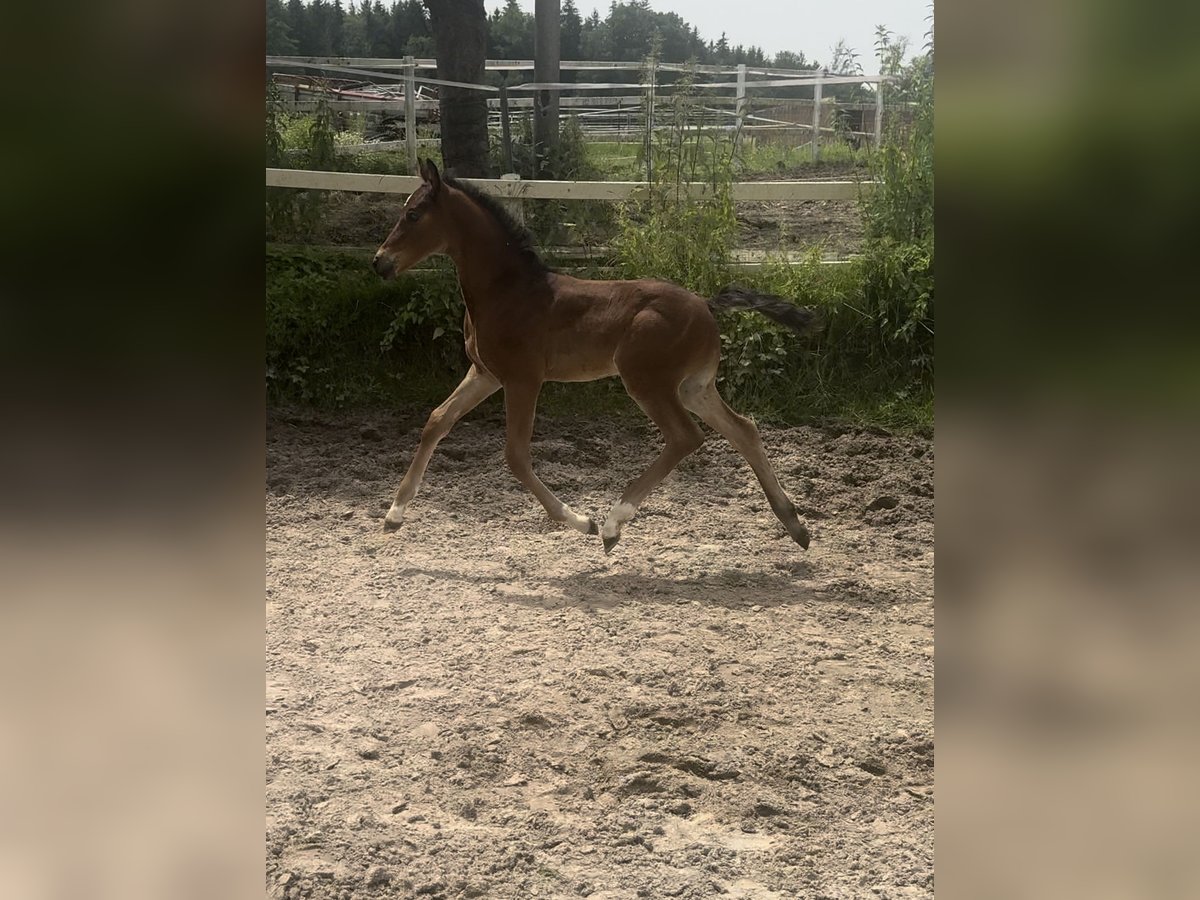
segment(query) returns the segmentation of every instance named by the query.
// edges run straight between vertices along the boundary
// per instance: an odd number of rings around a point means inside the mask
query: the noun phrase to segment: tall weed
[[[901,117],[893,117],[885,129],[885,140],[871,161],[874,189],[863,205],[866,239],[863,274],[864,310],[873,319],[878,354],[903,359],[917,378],[930,380],[933,372],[934,318],[934,279],[933,58],[932,35],[926,53],[902,66],[902,45],[880,28],[877,47],[882,64],[895,79],[885,89],[912,111],[911,123],[901,125]]]
[[[671,281],[709,297],[729,283],[732,252],[737,230],[731,188],[736,138],[719,131],[706,132],[689,126],[697,100],[691,87],[695,79],[684,75],[671,98],[657,100],[658,108],[653,111],[655,121],[667,123],[668,127],[650,132],[648,167],[651,173],[647,196],[622,205],[617,214],[618,232],[612,243],[616,266],[625,278],[655,277]],[[707,184],[708,197],[698,200],[690,200],[685,187],[690,181]]]

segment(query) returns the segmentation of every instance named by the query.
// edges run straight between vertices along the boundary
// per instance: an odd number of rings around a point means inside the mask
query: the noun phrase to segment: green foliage
[[[900,116],[885,117],[884,143],[872,160],[872,175],[877,187],[864,204],[864,217],[868,238],[872,240],[888,240],[901,244],[913,243],[928,244],[932,255],[934,186],[933,171],[933,88],[932,51],[914,59],[908,66],[900,66],[898,60],[904,44],[893,42],[885,29],[881,28],[877,47],[882,65],[895,79],[884,88],[891,100],[912,111],[912,122],[907,124]]]
[[[867,261],[835,265],[822,263],[819,246],[799,263],[781,259],[743,280],[766,292],[781,295],[816,310],[821,329],[811,336],[799,336],[756,315],[726,313],[722,317],[723,364],[720,377],[723,391],[733,403],[768,421],[793,422],[830,417],[858,419],[889,425],[929,424],[932,416],[932,384],[914,364],[911,348],[903,341],[887,339],[879,317],[872,312],[867,294]]]
[[[898,116],[886,123],[884,144],[871,160],[875,189],[863,204],[866,241],[863,276],[865,309],[875,322],[877,340],[907,359],[921,379],[930,379],[933,371],[934,268],[933,69],[931,44],[925,53],[902,66],[905,43],[895,41],[882,26],[877,31],[877,50],[883,71],[895,78],[886,88],[912,112],[911,122],[905,124]]]
[[[285,117],[276,85],[272,82],[268,89],[265,129],[266,166],[272,168],[287,168],[284,128]],[[293,227],[295,218],[295,192],[278,188],[266,188],[266,223],[268,235],[289,230]]]
[[[810,145],[792,146],[786,143],[778,143],[749,136],[742,136],[738,153],[738,170],[742,173],[787,172],[812,166],[813,162]],[[870,151],[866,146],[856,149],[845,139],[831,140],[824,135],[820,147],[820,157],[817,165],[846,164],[866,167],[870,158]]]
[[[266,0],[266,50],[269,55],[290,55],[296,53],[296,45],[282,0]]]
[[[337,166],[336,143],[336,123],[325,94],[319,94],[314,114],[302,116],[292,115],[285,111],[277,88],[273,83],[268,89],[266,120],[266,157],[268,166],[284,168],[306,168],[318,170],[335,170]],[[283,188],[268,188],[266,192],[266,221],[268,238],[310,227],[322,212],[326,202],[325,193],[320,191],[306,191]]]
[[[672,281],[703,295],[711,295],[727,284],[736,226],[731,190],[735,140],[721,131],[705,132],[688,127],[698,101],[691,89],[692,79],[685,78],[673,96],[659,103],[654,120],[668,126],[653,132],[648,153],[652,176],[647,197],[624,204],[618,211],[618,232],[612,243],[616,263],[624,278],[653,277]],[[706,183],[710,193],[705,200],[691,200],[685,190],[687,182]]]
[[[462,358],[462,325],[464,318],[464,302],[455,282],[448,285],[445,278],[430,279],[420,278],[402,302],[389,306],[393,313],[391,321],[380,339],[380,350],[385,353],[396,348],[398,342],[415,338],[429,341],[426,345],[432,353],[450,365]]]
[[[869,243],[863,263],[863,287],[865,310],[875,325],[873,336],[880,355],[887,354],[907,361],[916,375],[925,378],[933,374],[933,299],[934,291],[932,247],[916,243],[902,244],[885,239]]]
[[[414,365],[443,382],[453,381],[464,367],[461,326],[464,307],[453,274],[448,269],[414,273],[393,281],[383,281],[370,269],[368,256],[357,254],[267,248],[266,339],[267,382],[268,398],[328,405],[377,401],[388,396],[387,384],[398,369]]]

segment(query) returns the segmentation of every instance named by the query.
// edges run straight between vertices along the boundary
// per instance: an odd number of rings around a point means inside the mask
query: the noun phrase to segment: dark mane
[[[465,194],[475,203],[491,215],[502,228],[510,245],[534,272],[543,273],[552,271],[542,260],[534,247],[532,235],[526,228],[514,220],[505,208],[493,197],[484,193],[477,187],[471,184],[443,174],[442,181]]]

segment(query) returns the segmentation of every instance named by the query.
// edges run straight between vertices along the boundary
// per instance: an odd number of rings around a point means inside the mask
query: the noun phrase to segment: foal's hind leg
[[[540,384],[533,382],[523,383],[505,383],[505,396],[507,427],[506,459],[513,473],[524,486],[534,494],[554,521],[566,524],[585,534],[596,534],[599,530],[595,521],[589,516],[581,515],[559,500],[533,472],[530,445]]]
[[[392,531],[400,527],[407,506],[415,496],[436,446],[460,418],[497,390],[501,384],[492,375],[473,365],[464,379],[446,401],[432,412],[422,432],[420,443],[384,522],[385,530]]]
[[[675,384],[670,381],[663,383],[644,383],[632,382],[623,376],[627,390],[638,404],[662,431],[666,443],[665,447],[647,470],[627,486],[621,498],[612,508],[600,532],[606,553],[618,542],[623,525],[632,519],[641,503],[684,458],[700,447],[704,440],[703,432],[690,417],[678,397]]]
[[[810,537],[807,528],[800,520],[794,505],[782,488],[766,456],[758,430],[752,421],[738,414],[728,407],[717,391],[714,381],[710,378],[703,381],[688,379],[681,385],[680,396],[685,406],[700,416],[706,423],[726,437],[751,466],[765,492],[771,508],[795,542],[805,549],[809,547]]]

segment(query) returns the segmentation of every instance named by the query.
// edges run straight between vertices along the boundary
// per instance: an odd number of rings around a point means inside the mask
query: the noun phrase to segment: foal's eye
[[[415,222],[419,219],[419,215],[416,210],[409,210],[406,215],[406,219],[410,222]]]

